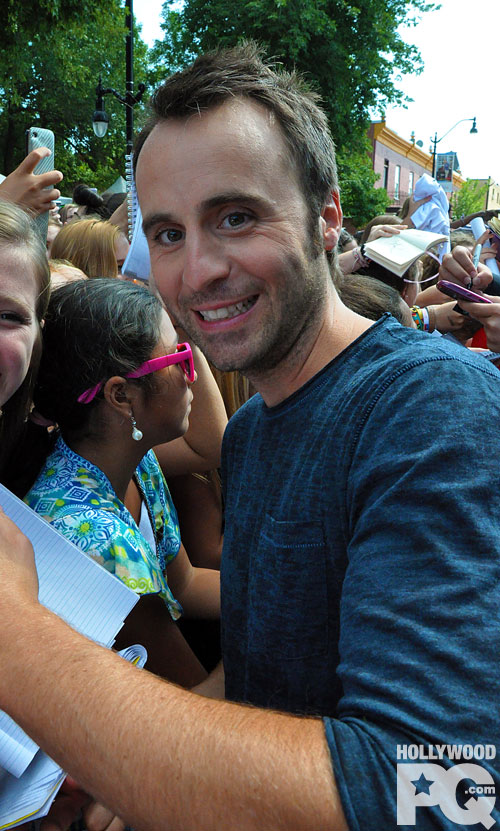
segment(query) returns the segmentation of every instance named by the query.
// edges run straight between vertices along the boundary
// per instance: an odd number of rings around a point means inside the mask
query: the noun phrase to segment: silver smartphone
[[[54,169],[54,134],[51,130],[37,127],[30,127],[26,132],[26,155],[35,149],[42,147],[46,147],[50,150],[50,154],[41,160],[34,169],[34,174],[42,174],[50,171]],[[45,246],[46,243],[49,214],[47,210],[35,218],[34,222]]]

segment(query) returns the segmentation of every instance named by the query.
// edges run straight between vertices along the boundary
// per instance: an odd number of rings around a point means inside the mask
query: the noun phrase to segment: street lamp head
[[[473,123],[470,132],[472,134],[476,134],[478,131],[476,125],[476,117],[473,118]]]
[[[95,135],[99,138],[103,138],[107,131],[109,121],[109,117],[104,109],[96,109],[93,114],[92,119],[93,128]]]

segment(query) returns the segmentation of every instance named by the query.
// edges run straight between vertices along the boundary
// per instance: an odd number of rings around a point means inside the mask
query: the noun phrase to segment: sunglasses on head
[[[192,350],[188,343],[177,344],[176,352],[163,356],[151,359],[144,363],[135,370],[125,375],[126,378],[138,378],[175,364],[179,363],[188,381],[193,384],[195,378],[195,374]],[[77,399],[78,403],[86,404],[91,402],[103,387],[105,382],[101,381],[95,386],[84,391]]]

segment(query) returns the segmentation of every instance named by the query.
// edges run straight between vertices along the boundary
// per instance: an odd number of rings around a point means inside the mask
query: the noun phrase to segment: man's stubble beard
[[[300,355],[314,339],[319,327],[328,293],[326,276],[323,263],[324,251],[319,252],[311,239],[307,262],[309,266],[307,272],[300,257],[290,263],[293,277],[286,285],[286,294],[282,290],[278,327],[274,308],[270,309],[268,317],[254,334],[255,349],[247,349],[248,357],[238,356],[238,349],[241,342],[249,344],[249,336],[241,336],[238,332],[220,335],[225,355],[217,349],[217,336],[205,340],[203,334],[190,323],[190,309],[186,309],[179,323],[204,354],[208,361],[221,371],[238,371],[255,381],[261,374],[268,374],[284,361],[300,360]],[[233,347],[236,357],[227,354]]]

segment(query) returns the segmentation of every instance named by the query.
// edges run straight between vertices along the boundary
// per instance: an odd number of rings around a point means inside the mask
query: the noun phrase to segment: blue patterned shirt
[[[47,459],[37,479],[25,498],[25,502],[72,542],[139,594],[159,593],[165,601],[174,620],[180,617],[183,608],[173,597],[164,575],[165,567],[177,555],[180,545],[180,535],[177,514],[161,470],[153,451],[148,451],[135,471],[135,479],[147,508],[150,519],[154,520],[153,532],[156,540],[156,552],[141,533],[131,514],[117,497],[108,479],[100,469],[70,449],[60,436],[53,451]]]

